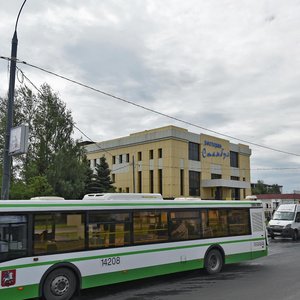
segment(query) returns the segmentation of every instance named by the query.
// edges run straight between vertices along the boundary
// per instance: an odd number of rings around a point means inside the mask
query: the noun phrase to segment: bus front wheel
[[[53,271],[47,276],[43,285],[43,298],[46,300],[71,300],[76,290],[76,277],[73,271],[67,268],[58,268]]]
[[[205,257],[204,263],[204,267],[207,273],[212,275],[220,272],[223,266],[223,258],[221,252],[217,249],[213,249],[209,251]]]

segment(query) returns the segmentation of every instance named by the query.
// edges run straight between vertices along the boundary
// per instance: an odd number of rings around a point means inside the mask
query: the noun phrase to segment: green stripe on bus
[[[233,202],[227,203],[226,201],[213,203],[215,202],[205,203],[190,203],[178,202],[180,203],[174,202],[167,202],[167,200],[166,199],[166,203],[154,203],[156,202],[147,203],[143,202],[139,203],[132,203],[128,202],[124,203],[85,203],[55,204],[31,204],[33,203],[25,204],[2,204],[1,203],[0,208],[11,208],[22,207],[20,208],[29,207],[27,208],[41,207],[45,208],[50,207],[104,207],[106,206],[111,207],[120,206],[118,207],[127,206],[182,206],[202,206],[227,205],[231,206],[250,205],[248,204],[253,205],[253,203],[251,202],[247,202],[239,203],[238,201],[235,203],[231,203]],[[254,206],[257,207],[262,207],[260,206]]]
[[[93,275],[82,278],[82,288],[88,288],[122,282],[138,279],[156,276],[174,273],[178,272],[198,269],[202,269],[204,266],[204,259],[197,259],[195,260],[185,261],[174,263],[141,268],[135,269],[126,270],[103,274]],[[249,260],[254,259],[253,252],[246,252],[248,253],[243,253],[231,255],[228,258],[228,262],[226,257],[224,263],[239,262],[245,260]],[[262,250],[255,254],[255,258],[260,257],[267,255],[267,250]]]
[[[220,245],[236,243],[247,242],[260,241],[265,239],[263,238],[257,238],[253,239],[237,240],[231,241],[227,241],[216,243],[210,243],[200,244],[188,245],[172,247],[160,248],[154,249],[140,250],[129,252],[112,253],[103,255],[92,256],[86,257],[80,257],[63,260],[56,260],[44,262],[40,262],[28,264],[17,265],[13,265],[0,268],[0,271],[14,269],[33,267],[47,265],[52,265],[57,263],[66,262],[76,262],[96,259],[100,259],[115,256],[120,256],[135,255],[149,253],[165,251],[171,251],[175,250],[192,248],[201,247],[206,247],[214,244],[218,244]],[[54,255],[60,255],[58,253]]]
[[[39,293],[39,284],[34,284],[32,285],[26,285],[21,287],[23,288],[22,290],[18,290],[18,287],[16,287],[4,288],[0,289],[0,299],[6,300],[9,299],[14,300],[18,300],[29,299],[38,297]]]
[[[109,273],[86,276],[82,278],[82,289],[89,288],[122,282],[168,274],[184,271],[199,269],[204,267],[204,259],[197,259],[195,260],[185,261],[167,264],[134,269],[118,271]],[[38,297],[39,287],[38,283],[33,285],[23,286],[23,290],[19,291],[17,287],[15,287],[0,289],[0,299],[8,299],[21,300],[36,297]],[[262,250],[262,251],[242,253],[225,256],[225,263],[231,263],[254,259],[260,257],[267,255],[267,250]]]
[[[103,274],[93,275],[82,278],[82,289],[88,288],[122,282],[151,277],[185,271],[203,268],[203,259],[199,259],[197,260],[185,261],[167,264],[153,266],[126,270],[109,273]]]
[[[257,251],[242,253],[227,255],[225,257],[225,264],[228,264],[235,263],[243,261],[248,260],[259,258],[265,256],[267,256],[268,252],[268,251],[266,248],[265,250]]]

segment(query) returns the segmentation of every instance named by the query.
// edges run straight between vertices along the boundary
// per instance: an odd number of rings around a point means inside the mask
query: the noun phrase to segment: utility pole
[[[10,180],[11,174],[11,164],[12,158],[9,154],[10,138],[12,125],[13,125],[14,96],[15,92],[15,76],[16,72],[17,50],[18,45],[17,32],[17,28],[19,17],[23,8],[23,7],[27,0],[25,0],[22,5],[19,11],[16,22],[14,34],[12,40],[11,56],[10,65],[10,73],[9,90],[7,110],[7,121],[6,128],[5,143],[3,155],[3,175],[2,182],[1,199],[9,199]]]

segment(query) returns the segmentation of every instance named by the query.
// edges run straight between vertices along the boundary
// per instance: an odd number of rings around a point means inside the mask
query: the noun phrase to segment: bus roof
[[[65,198],[56,196],[37,196],[39,197],[33,197],[29,199],[31,200],[65,200]]]
[[[140,208],[138,209],[179,208],[215,208],[220,207],[225,208],[254,207],[262,207],[261,201],[236,201],[214,200],[168,200],[146,199],[140,198],[142,199],[129,200],[117,200],[113,201],[109,200],[39,200],[32,201],[28,200],[0,200],[0,212],[13,212],[36,211],[43,211],[47,212],[52,211],[62,211],[75,210],[79,211],[88,210],[116,210],[133,209]]]
[[[97,193],[93,194],[88,194],[84,195],[83,200],[132,200],[151,199],[156,199],[163,200],[161,194],[141,193]]]

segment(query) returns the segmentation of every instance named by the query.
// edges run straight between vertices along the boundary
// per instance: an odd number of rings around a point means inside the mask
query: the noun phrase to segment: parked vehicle
[[[281,204],[278,208],[274,213],[272,218],[269,222],[267,228],[269,236],[273,239],[277,236],[286,237],[292,238],[293,240],[297,240],[299,236],[300,230],[300,204]]]

